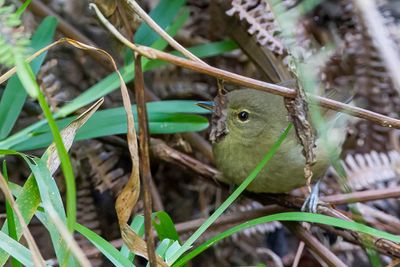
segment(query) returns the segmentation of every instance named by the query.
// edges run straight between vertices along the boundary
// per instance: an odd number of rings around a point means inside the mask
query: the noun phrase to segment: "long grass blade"
[[[319,214],[299,212],[289,212],[283,213],[275,214],[258,218],[241,224],[231,228],[219,234],[202,244],[192,251],[183,257],[172,266],[177,267],[183,265],[208,248],[212,246],[217,242],[227,237],[244,229],[252,227],[257,225],[275,221],[291,221],[315,223],[328,225],[367,234],[392,241],[400,244],[400,237],[383,231],[378,230],[368,226],[355,222],[348,221]]]

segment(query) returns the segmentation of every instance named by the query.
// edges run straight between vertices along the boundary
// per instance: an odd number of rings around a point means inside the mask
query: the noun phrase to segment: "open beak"
[[[214,101],[200,101],[195,104],[201,107],[210,111],[213,111],[214,109],[215,104]]]

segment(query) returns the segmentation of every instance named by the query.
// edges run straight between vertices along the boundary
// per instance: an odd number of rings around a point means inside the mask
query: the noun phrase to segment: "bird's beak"
[[[213,111],[214,109],[215,104],[214,101],[200,101],[195,104],[201,107],[210,111]]]

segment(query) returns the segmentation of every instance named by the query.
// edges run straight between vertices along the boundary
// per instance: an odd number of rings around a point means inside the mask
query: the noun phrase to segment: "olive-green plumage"
[[[213,149],[217,166],[223,174],[223,180],[229,183],[240,184],[263,158],[268,150],[276,141],[288,124],[288,115],[282,97],[251,89],[230,91],[227,96],[227,114],[217,119],[224,120],[224,134],[214,142]],[[305,160],[302,154],[302,148],[295,136],[296,131],[292,130],[277,152],[264,169],[247,189],[256,192],[280,193],[290,191],[295,188],[305,185],[306,182],[303,171]],[[334,153],[338,154],[346,134],[345,117],[336,117],[327,122],[329,137],[331,144],[335,144],[337,149]],[[315,152],[317,157],[317,162],[313,167],[314,179],[322,176],[329,166],[328,154],[322,146],[320,140],[317,139]]]

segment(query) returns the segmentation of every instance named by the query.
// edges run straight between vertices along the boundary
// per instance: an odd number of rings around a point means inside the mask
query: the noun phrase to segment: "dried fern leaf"
[[[275,20],[274,16],[269,6],[266,1],[252,0],[232,0],[232,8],[226,12],[227,15],[232,16],[237,14],[241,21],[245,21],[249,24],[248,33],[251,35],[255,35],[258,42],[261,46],[266,46],[271,51],[278,55],[283,55],[285,51],[284,46],[278,38],[274,37],[280,32]]]
[[[400,176],[400,153],[397,151],[391,151],[386,153],[373,151],[372,152],[364,154],[347,155],[345,159],[341,161],[341,165],[342,165],[348,178],[348,184],[352,189],[357,191],[365,189],[377,188],[379,185],[392,180],[399,180]]]

